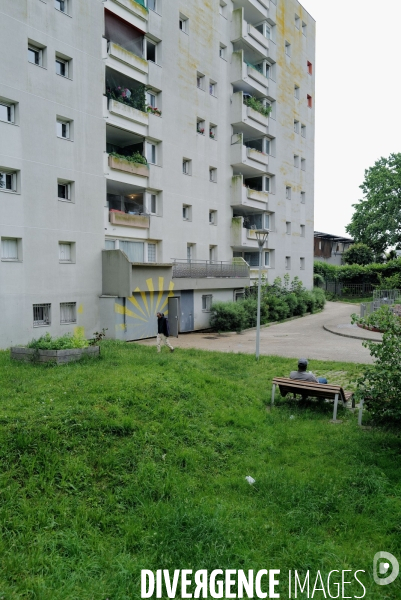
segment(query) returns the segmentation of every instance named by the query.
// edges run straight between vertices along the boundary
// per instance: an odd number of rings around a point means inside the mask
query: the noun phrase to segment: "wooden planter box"
[[[112,156],[108,156],[108,161],[109,167],[113,169],[130,173],[145,177],[149,177],[149,169],[148,165],[132,162]]]
[[[100,346],[88,346],[90,347],[75,349],[53,350],[40,350],[23,347],[11,347],[10,352],[11,358],[16,360],[28,362],[37,362],[42,363],[49,362],[53,362],[57,364],[62,364],[80,360],[83,355],[95,356],[99,356],[100,352]]]

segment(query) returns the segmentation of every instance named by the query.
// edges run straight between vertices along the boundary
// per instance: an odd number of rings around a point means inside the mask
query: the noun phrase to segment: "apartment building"
[[[256,230],[269,232],[260,264],[269,282],[286,273],[299,277],[308,288],[312,286],[313,240],[315,22],[296,0],[216,0],[212,3],[195,0],[19,0],[12,3],[0,0],[3,33],[0,42],[5,60],[0,63],[0,345],[21,344],[48,331],[53,335],[79,330],[88,336],[105,326],[108,336],[128,340],[155,335],[157,310],[168,313],[173,334],[208,327],[211,303],[217,300],[239,300],[260,266]]]

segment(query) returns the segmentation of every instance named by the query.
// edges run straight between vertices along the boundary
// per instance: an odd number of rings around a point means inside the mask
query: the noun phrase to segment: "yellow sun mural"
[[[140,339],[155,336],[157,332],[156,312],[163,312],[167,317],[168,313],[168,299],[173,296],[174,283],[170,280],[168,286],[168,291],[164,289],[164,277],[158,277],[158,284],[156,292],[153,278],[146,279],[147,291],[135,288],[133,296],[125,298],[118,298],[115,302],[116,324],[115,328],[126,332],[126,339]]]

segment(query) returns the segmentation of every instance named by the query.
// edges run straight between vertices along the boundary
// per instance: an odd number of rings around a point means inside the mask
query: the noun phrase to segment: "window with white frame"
[[[33,45],[34,44],[28,44],[28,62],[29,62],[38,66],[43,66],[43,49]]]
[[[226,60],[227,52],[227,48],[224,44],[220,43],[219,51],[219,55],[222,59]]]
[[[71,187],[71,182],[69,182],[62,180],[58,180],[57,182],[58,198],[59,200],[70,201],[72,200]]]
[[[291,188],[290,186],[286,186],[286,198],[287,200],[291,200]]]
[[[213,296],[212,294],[208,294],[206,295],[202,295],[202,311],[205,312],[210,312],[212,307],[212,302]]]
[[[157,198],[156,194],[151,194],[150,197],[150,201],[149,210],[150,214],[157,214]]]
[[[271,225],[272,221],[270,213],[265,213],[264,216],[264,226],[263,228],[267,230],[271,230]]]
[[[0,167],[0,191],[15,192],[17,191],[17,172],[9,171],[2,171]]]
[[[156,261],[156,244],[154,243],[149,243],[147,244],[148,256],[148,262],[151,263],[155,263]]]
[[[21,258],[19,255],[19,243],[21,240],[17,238],[13,238],[1,237],[1,261],[10,261],[19,262]]]
[[[2,121],[14,124],[15,120],[15,105],[13,104],[6,103],[1,100],[0,101],[0,121]]]
[[[306,125],[302,124],[301,127],[301,136],[304,138],[306,138]]]
[[[306,258],[302,257],[300,259],[300,269],[303,270],[305,269],[305,259]]]
[[[285,259],[285,268],[286,270],[290,270],[291,268],[291,258],[290,256],[286,256]]]
[[[306,225],[302,224],[300,226],[300,233],[301,237],[305,237],[305,226]]]
[[[301,203],[304,204],[305,204],[306,193],[303,191],[302,190],[300,194],[301,196]]]
[[[291,57],[291,44],[289,42],[285,41],[285,54],[289,57]]]
[[[291,222],[288,222],[287,220],[286,225],[286,233],[287,235],[291,235]]]
[[[144,242],[135,242],[125,241],[119,240],[119,249],[124,252],[127,256],[129,261],[133,263],[144,263]]]
[[[189,32],[189,21],[188,17],[187,17],[181,13],[180,12],[179,19],[179,29],[185,33],[188,34]]]
[[[56,124],[56,129],[57,137],[65,139],[70,139],[71,131],[71,122],[69,121],[64,120],[60,119],[57,119]]]
[[[59,262],[62,263],[72,263],[73,261],[73,243],[69,242],[59,242]]]
[[[156,108],[157,106],[156,97],[156,93],[155,93],[151,91],[146,91],[146,102],[147,106],[149,106],[153,108]]]
[[[69,78],[69,61],[60,57],[60,56],[56,55],[55,62],[56,74],[66,78]]]
[[[251,267],[258,267],[259,265],[259,252],[245,252],[244,255],[244,259],[248,264]]]
[[[212,167],[210,167],[209,170],[209,180],[212,182],[216,183],[217,181],[217,169]]]
[[[60,304],[60,324],[69,324],[77,322],[76,309],[76,302],[65,302]]]
[[[262,182],[263,187],[263,191],[268,192],[272,191],[271,190],[271,184],[270,177],[266,176],[264,177],[263,178],[263,184]]]
[[[191,175],[191,160],[187,159],[186,160],[184,157],[182,165],[183,164],[182,168],[183,170],[183,174],[187,175]]]
[[[205,78],[206,77],[202,74],[198,72],[197,73],[197,85],[198,89],[204,90]]]
[[[209,210],[209,224],[213,225],[217,225],[217,211],[215,210]]]
[[[146,37],[145,39],[146,60],[152,62],[157,63],[157,44]]]
[[[301,159],[301,170],[305,171],[306,169],[306,159]]]
[[[209,261],[212,263],[216,261],[217,259],[217,247],[216,245],[213,245],[209,246]]]
[[[203,119],[199,118],[197,118],[196,130],[198,134],[204,135],[205,131],[205,122]]]
[[[188,245],[187,243],[187,261],[189,262],[194,259],[194,244],[189,243]]]
[[[105,250],[113,250],[115,249],[116,241],[114,240],[105,240]]]
[[[294,155],[293,160],[294,167],[299,168],[299,155]]]
[[[186,204],[183,204],[182,208],[182,212],[183,220],[190,221],[191,219],[191,206]]]
[[[239,290],[234,290],[234,301],[237,302],[241,301],[245,299],[245,290],[243,289]]]
[[[265,251],[264,254],[264,266],[266,267],[270,267],[270,253],[269,251]]]
[[[54,4],[55,8],[61,12],[66,13],[68,12],[68,0],[54,0]]]
[[[295,85],[294,88],[294,97],[297,99],[299,99],[300,95],[300,90],[299,86]]]
[[[51,303],[46,303],[44,304],[33,304],[33,327],[48,326],[51,324]]]
[[[156,148],[156,144],[155,144],[151,142],[146,142],[146,158],[148,163],[151,164],[156,164],[157,157]]]
[[[298,134],[299,132],[299,122],[298,120],[294,120],[294,132]]]
[[[209,128],[209,138],[214,139],[218,138],[217,137],[217,126],[212,123],[210,123]]]
[[[209,91],[210,95],[215,96],[217,96],[217,84],[215,81],[211,80],[209,82]]]

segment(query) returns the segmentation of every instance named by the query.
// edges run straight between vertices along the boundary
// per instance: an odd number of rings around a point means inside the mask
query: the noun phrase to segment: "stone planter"
[[[109,220],[111,224],[116,225],[121,225],[130,227],[141,228],[149,228],[150,224],[150,217],[147,215],[133,215],[121,213],[118,213],[110,211],[109,216]]]
[[[40,350],[23,347],[12,347],[10,350],[10,355],[12,359],[28,362],[36,362],[40,363],[51,362],[58,364],[62,364],[80,360],[83,355],[94,356],[100,356],[100,346],[90,346],[86,348],[55,350]]]
[[[148,165],[140,163],[131,162],[124,159],[112,156],[108,156],[108,161],[109,167],[113,169],[126,172],[144,177],[149,177],[149,169]]]

